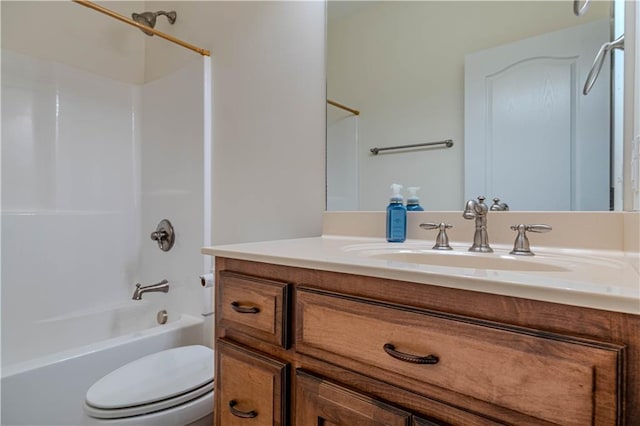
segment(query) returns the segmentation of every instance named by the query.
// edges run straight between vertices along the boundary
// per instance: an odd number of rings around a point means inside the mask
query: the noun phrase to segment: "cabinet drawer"
[[[371,426],[409,426],[412,418],[410,413],[387,404],[383,402],[345,388],[326,380],[319,378],[300,370],[296,370],[296,425]]]
[[[218,325],[222,327],[240,331],[244,333],[268,342],[288,348],[290,344],[289,321],[289,284],[275,281],[267,280],[225,271],[220,271],[218,279],[216,301],[216,311],[218,315]]]
[[[296,348],[298,352],[325,359],[379,379],[390,381],[417,393],[427,391],[424,384],[471,397],[539,420],[564,425],[619,424],[624,347],[469,318],[398,306],[300,287],[297,296]],[[455,393],[449,396],[455,401]]]
[[[216,346],[217,369],[216,374],[216,406],[215,410],[216,424],[225,426],[246,425],[259,426],[286,425],[288,420],[288,365],[250,350],[241,346],[219,340]]]

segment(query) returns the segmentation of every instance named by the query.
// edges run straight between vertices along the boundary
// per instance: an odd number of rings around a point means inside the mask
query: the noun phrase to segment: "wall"
[[[212,51],[214,104],[213,240],[216,244],[317,235],[321,234],[321,214],[324,209],[324,145],[325,121],[324,2],[237,2],[162,1],[141,3],[108,2],[107,6],[125,15],[141,10],[177,10],[179,19],[171,26],[160,16],[156,28]],[[34,53],[78,63],[83,67],[95,62],[94,72],[108,72],[113,78],[124,79],[135,74],[135,81],[152,81],[178,69],[197,54],[155,37],[140,37],[138,31],[72,2],[48,2],[44,14],[38,2],[23,8],[17,5],[25,2],[3,2],[3,14],[20,17],[3,21],[2,39],[12,41],[6,46],[19,51],[23,48]],[[36,34],[18,48],[13,45],[23,38],[18,21],[39,23],[61,41],[54,44],[56,53],[39,45],[41,38]],[[102,57],[106,47],[117,49],[126,56],[115,61]],[[131,65],[127,57],[136,63],[135,70],[128,69]],[[138,77],[141,68],[145,77]]]
[[[213,124],[214,131],[213,204],[213,243],[219,244],[321,235],[321,215],[324,208],[324,143],[325,125],[324,2],[223,2],[171,2],[147,2],[147,9],[177,10],[179,17],[170,33],[212,52],[214,105]],[[186,56],[195,54],[184,50],[174,56],[175,46],[147,39],[146,75],[149,80],[174,69]]]
[[[422,203],[426,210],[458,210],[463,206],[464,116],[464,54],[607,16],[608,2],[594,2],[587,15],[579,19],[573,15],[570,2],[532,1],[463,2],[431,1],[426,2],[362,2],[357,9],[348,12],[328,29],[328,98],[359,110],[360,210],[381,210],[388,201],[389,185],[394,181],[409,186],[419,186]],[[435,141],[453,138],[455,146],[450,149],[427,150],[371,156],[368,148]]]
[[[11,1],[3,0],[1,6],[2,17],[1,34],[3,48],[19,53],[73,66],[81,70],[129,83],[142,84],[144,77],[144,38],[139,31],[104,15],[70,1]],[[106,6],[123,15],[130,17],[131,12],[144,10],[144,1],[128,1],[126,2],[107,2]]]

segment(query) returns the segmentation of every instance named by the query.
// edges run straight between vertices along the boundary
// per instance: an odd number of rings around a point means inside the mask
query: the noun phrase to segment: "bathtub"
[[[151,353],[178,346],[203,343],[204,318],[187,315],[169,315],[167,323],[161,325],[156,322],[157,306],[143,301],[128,301],[87,311],[80,311],[27,324],[21,329],[21,336],[2,336],[1,417],[1,425],[6,426],[19,425],[42,426],[63,425],[67,426],[84,424],[86,417],[83,410],[83,404],[86,391],[95,381],[124,364]]]

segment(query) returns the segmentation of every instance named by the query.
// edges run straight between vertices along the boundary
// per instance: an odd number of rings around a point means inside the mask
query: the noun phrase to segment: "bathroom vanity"
[[[524,259],[495,254],[446,253],[434,256],[458,256],[447,266],[438,266],[443,258],[432,258],[430,241],[411,241],[398,247],[373,238],[326,237],[203,248],[203,253],[216,256],[216,425],[307,425],[500,425],[637,425],[640,421],[640,306],[637,299],[638,267],[613,253],[601,254],[581,264],[580,254],[540,255]],[[484,269],[465,263],[484,255],[492,269]],[[575,283],[578,276],[585,276],[585,288]],[[413,252],[418,259],[399,258]],[[618,283],[607,287],[608,279]]]

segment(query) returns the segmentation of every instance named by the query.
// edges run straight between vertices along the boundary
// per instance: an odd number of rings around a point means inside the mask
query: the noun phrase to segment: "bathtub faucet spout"
[[[144,293],[149,292],[162,292],[167,293],[169,290],[169,285],[166,279],[159,282],[160,283],[144,286],[137,282],[133,295],[132,300],[141,300]]]

